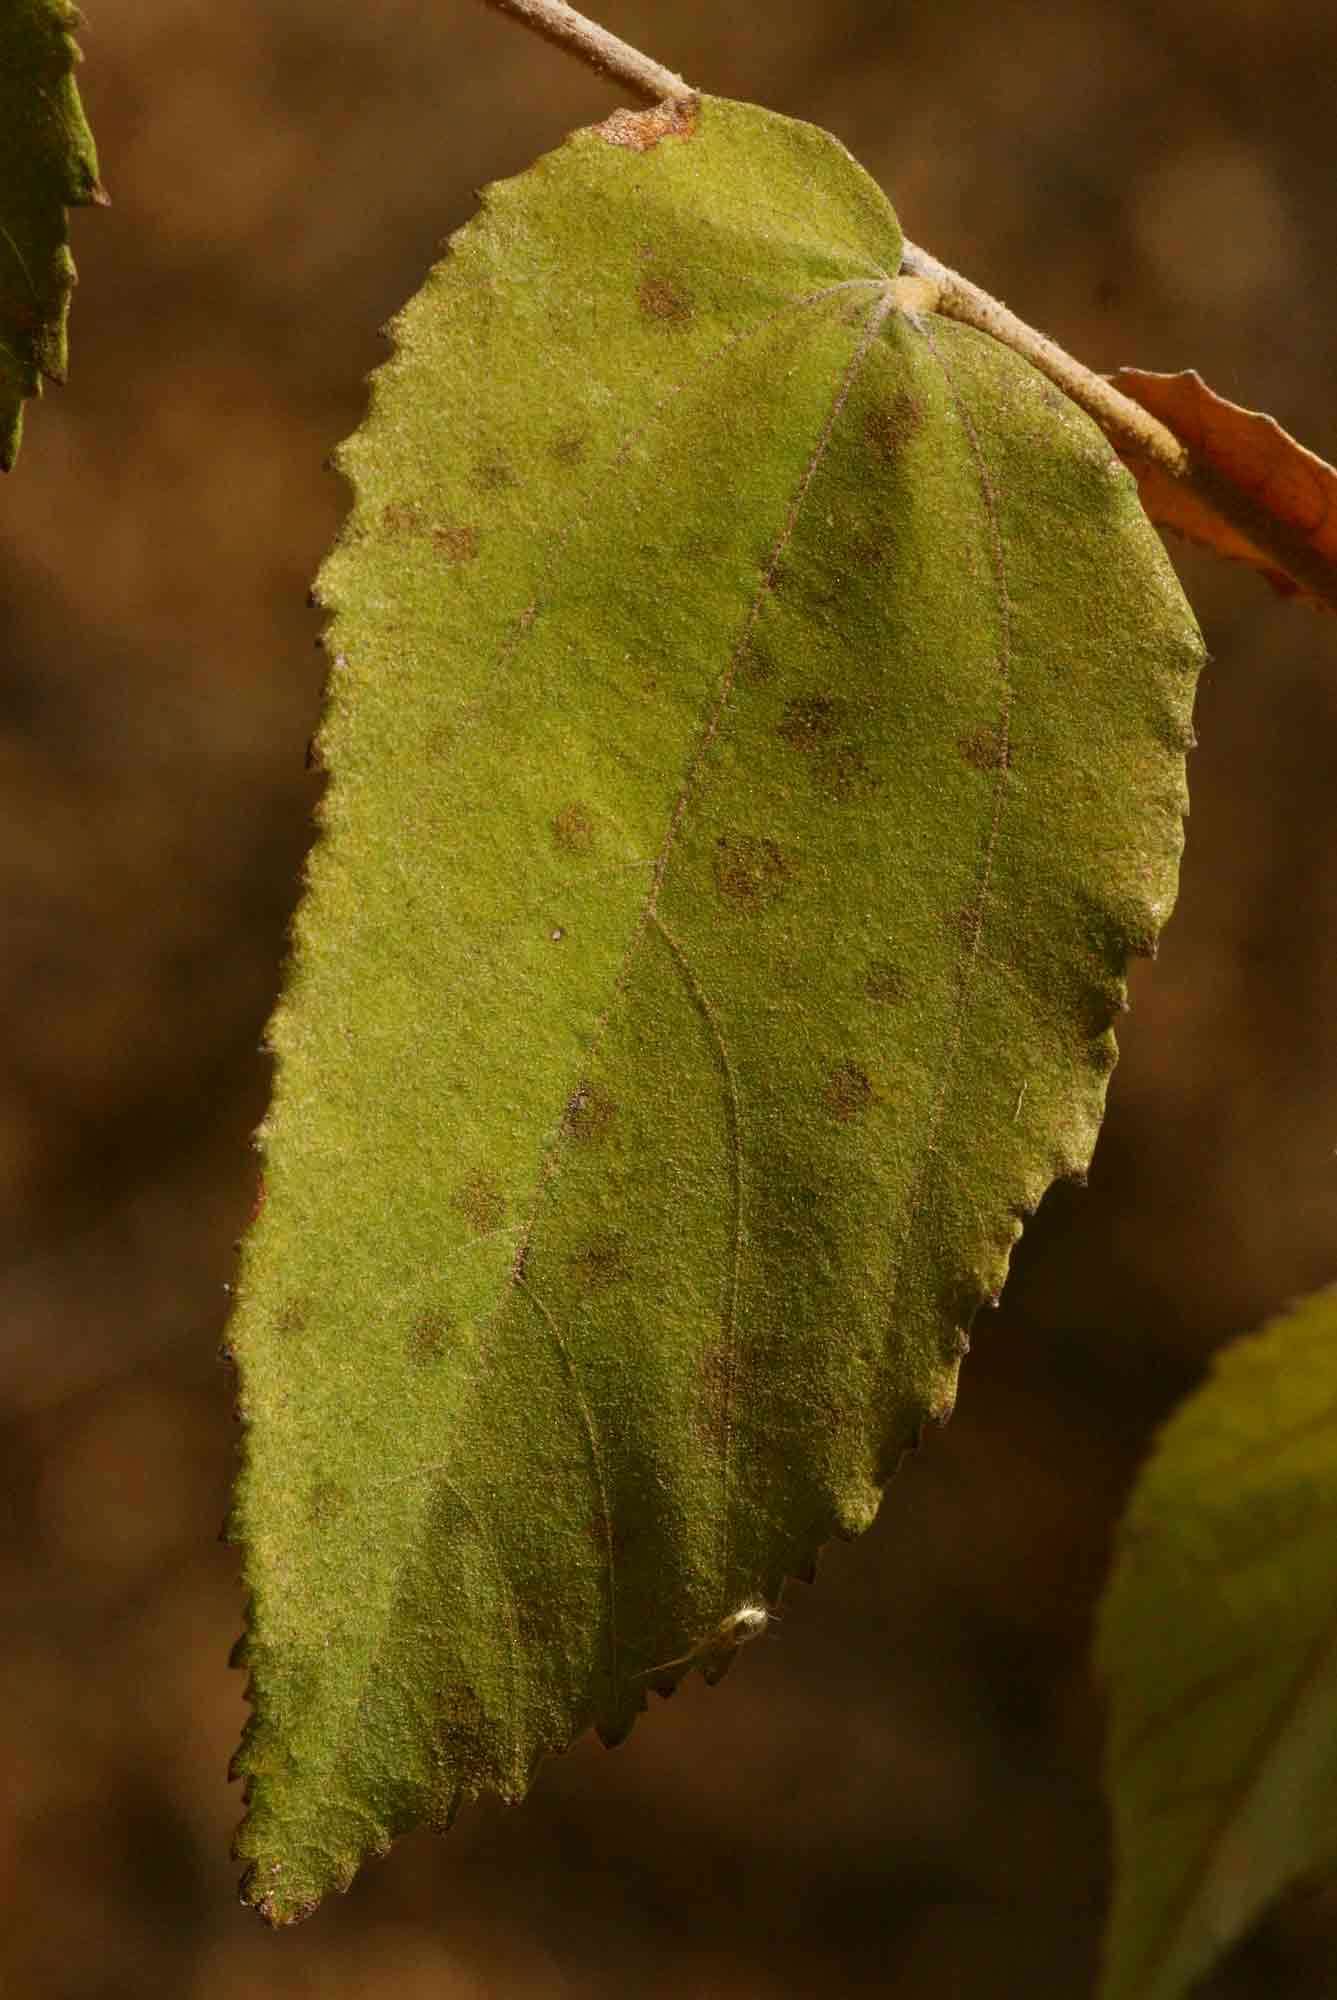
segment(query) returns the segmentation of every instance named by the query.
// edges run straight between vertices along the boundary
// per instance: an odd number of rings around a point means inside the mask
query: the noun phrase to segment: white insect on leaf
[[[719,1680],[739,1649],[765,1633],[773,1621],[774,1615],[768,1606],[759,1599],[750,1599],[726,1616],[710,1633],[688,1652],[643,1671],[641,1678],[647,1678],[678,1667],[699,1665],[708,1681]]]

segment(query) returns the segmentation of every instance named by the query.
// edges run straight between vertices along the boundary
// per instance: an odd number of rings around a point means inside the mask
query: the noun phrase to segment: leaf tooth
[[[326,460],[327,469],[351,481],[360,457],[358,432],[354,432],[331,448]]]
[[[243,1788],[243,1802],[249,1806],[252,1797],[251,1789],[255,1774],[252,1759],[257,1740],[263,1736],[264,1728],[259,1715],[255,1710],[255,1698],[249,1678],[242,1695],[254,1712],[245,1719],[239,1742],[229,1762],[228,1775],[230,1781],[241,1781]],[[234,1858],[243,1858],[239,1845],[246,1831],[246,1822],[242,1822],[234,1838],[233,1849]]]

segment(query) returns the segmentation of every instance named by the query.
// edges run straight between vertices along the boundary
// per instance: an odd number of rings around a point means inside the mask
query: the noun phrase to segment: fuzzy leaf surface
[[[1107,1772],[1116,1832],[1116,1888],[1107,1942],[1103,2000],[1178,2000],[1284,1888],[1337,1862],[1337,1340],[1337,1292],[1329,1290],[1221,1353],[1206,1384],[1171,1417],[1141,1475],[1125,1518],[1100,1622],[1097,1659],[1111,1698]]]
[[[19,450],[24,400],[40,393],[43,377],[59,382],[66,378],[68,302],[75,275],[68,244],[66,207],[104,201],[92,137],[84,117],[74,79],[78,51],[71,35],[79,14],[63,0],[0,0],[0,470],[10,470]]]
[[[234,1338],[249,1428],[237,1512],[252,1600],[244,1892],[276,1922],[302,1915],[399,1830],[484,1789],[520,1796],[538,1760],[592,1726],[613,1743],[655,1687],[729,1664],[720,1626],[873,1520],[884,1481],[926,1421],[947,1416],[972,1315],[1000,1287],[1020,1222],[1055,1175],[1085,1166],[1100,1119],[1129,950],[1148,951],[1174,895],[1198,633],[1127,475],[1094,427],[1024,364],[974,331],[897,309],[900,231],[883,195],[831,136],[749,106],[704,98],[694,113],[619,114],[498,187],[396,323],[365,426],[343,452],[354,508],[321,580],[333,666],[321,750],[331,778],[273,1041],[278,1061],[262,1209],[245,1252]]]

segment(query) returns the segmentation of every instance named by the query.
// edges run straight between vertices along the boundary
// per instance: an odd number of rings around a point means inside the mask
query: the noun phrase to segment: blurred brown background
[[[447,1841],[415,1836],[304,1929],[275,1937],[235,1906],[227,1843],[239,1801],[223,1776],[243,1709],[226,1657],[241,1618],[235,1555],[216,1542],[234,1445],[231,1382],[216,1360],[232,1253],[254,1183],[248,1136],[266,1097],[260,1042],[307,833],[313,786],[302,765],[322,677],[305,590],[343,504],[323,457],[358,422],[378,334],[485,180],[515,172],[616,98],[568,60],[470,0],[89,1],[84,83],[115,208],[78,219],[73,383],[32,413],[19,469],[0,491],[0,786],[5,1052],[0,1090],[0,1389],[8,1418],[1,1481],[0,1991],[41,2000],[610,1996],[1079,1998],[1089,1992],[1107,1880],[1097,1700],[1084,1660],[1115,1513],[1155,1423],[1197,1378],[1212,1345],[1337,1272],[1337,628],[1205,558],[1184,566],[1209,641],[1182,903],[1156,965],[1141,968],[1091,1190],[1054,1195],[1027,1237],[1001,1312],[981,1320],[957,1416],[898,1476],[877,1529],[793,1593],[783,1626],[713,1694],[695,1682],[611,1756],[588,1743],[548,1769],[525,1808],[471,1810]],[[606,0],[607,23],[707,88],[757,99],[835,130],[885,184],[909,232],[1098,365],[1199,366],[1211,382],[1337,456],[1337,244],[1332,133],[1337,24],[1330,0],[1079,0],[1063,8],[966,0],[913,9],[872,0]],[[1311,1895],[1264,1924],[1211,1989],[1216,1996],[1337,1994],[1337,1914]]]

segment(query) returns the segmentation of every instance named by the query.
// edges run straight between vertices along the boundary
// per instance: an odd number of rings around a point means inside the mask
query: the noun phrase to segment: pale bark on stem
[[[512,16],[550,41],[572,52],[601,75],[623,84],[650,101],[690,101],[696,94],[681,78],[581,14],[562,0],[485,0],[498,11]]]

